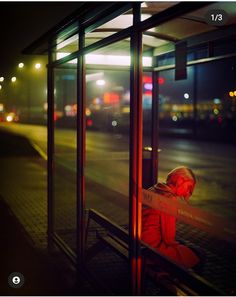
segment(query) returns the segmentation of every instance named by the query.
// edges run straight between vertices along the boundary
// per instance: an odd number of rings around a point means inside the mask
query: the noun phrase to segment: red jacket
[[[185,267],[186,268],[190,268],[196,265],[199,261],[198,257],[194,254],[192,250],[186,246],[182,245],[175,240],[176,230],[176,218],[172,216],[158,210],[145,206],[143,206],[142,213],[142,240],[154,248],[159,252],[170,258],[177,263]],[[165,184],[158,184],[149,190],[157,192],[162,195],[168,199],[173,200],[173,194],[170,188]]]

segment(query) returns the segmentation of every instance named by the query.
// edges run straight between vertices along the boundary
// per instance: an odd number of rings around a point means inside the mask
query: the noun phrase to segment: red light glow
[[[88,119],[87,122],[87,126],[91,127],[93,124],[93,123],[92,119]]]
[[[144,75],[143,78],[143,84],[148,84],[146,83],[151,84],[152,82],[152,77]],[[163,77],[159,77],[157,80],[157,81],[159,85],[163,85],[165,83],[165,79]]]
[[[221,124],[223,120],[221,116],[219,116],[218,119],[218,123]]]
[[[161,85],[165,83],[165,81],[163,77],[159,77],[158,79],[158,83]]]
[[[143,83],[152,83],[152,77],[146,76],[144,74],[143,79]]]
[[[54,113],[54,121],[57,121],[58,119],[58,115],[56,111]]]
[[[118,94],[116,93],[108,92],[104,94],[104,103],[107,104],[114,104],[119,103],[120,98]]]

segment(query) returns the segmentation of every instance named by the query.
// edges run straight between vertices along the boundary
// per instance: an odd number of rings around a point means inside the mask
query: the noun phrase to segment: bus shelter
[[[235,67],[235,40],[236,2],[193,2],[189,3],[163,2],[99,2],[97,3],[78,3],[78,10],[29,46],[24,53],[48,54],[48,232],[49,244],[54,243],[74,262],[78,269],[89,274],[91,278],[98,279],[100,272],[109,268],[108,277],[103,280],[104,288],[122,283],[115,294],[140,294],[142,281],[141,218],[143,188],[147,189],[165,176],[176,165],[195,166],[193,162],[182,156],[185,149],[184,143],[172,151],[170,142],[166,147],[162,147],[162,135],[166,134],[172,137],[183,135],[192,139],[209,139],[235,142],[235,83],[228,71],[229,67]],[[107,231],[114,234],[115,240],[123,242],[123,251],[101,251],[101,240],[106,241],[105,235]],[[214,19],[215,13],[224,11],[223,20]],[[223,90],[215,91],[214,84],[224,84]],[[213,72],[217,77],[214,82],[209,79]],[[123,262],[125,252],[128,260]],[[165,159],[172,154],[171,161]],[[143,292],[149,295],[150,291]]]

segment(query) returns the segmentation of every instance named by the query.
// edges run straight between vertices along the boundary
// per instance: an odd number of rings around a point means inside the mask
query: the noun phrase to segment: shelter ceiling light
[[[85,56],[85,58],[86,64],[90,64],[105,65],[110,65],[125,66],[129,66],[130,64],[130,57],[128,56],[109,55],[103,55],[89,54]]]
[[[86,64],[99,65],[104,65],[123,66],[130,66],[131,61],[130,56],[110,55],[100,55],[92,54],[88,54],[86,55],[85,56],[85,60]],[[144,57],[142,58],[143,64],[143,66],[147,67],[151,67],[152,65],[152,57]],[[60,52],[62,53],[57,53],[57,59],[60,59],[64,57],[69,55],[71,53],[64,53]],[[78,59],[74,59],[68,62],[69,63],[76,64]]]

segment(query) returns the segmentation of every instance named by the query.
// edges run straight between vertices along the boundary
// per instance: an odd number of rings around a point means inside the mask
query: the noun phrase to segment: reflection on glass
[[[236,112],[235,114],[236,107],[234,97],[234,83],[235,79],[234,59],[226,59],[224,60],[188,67],[189,79],[185,81],[175,82],[169,79],[174,76],[173,70],[160,72],[161,76],[165,77],[166,81],[170,80],[172,89],[168,83],[163,84],[160,88],[159,100],[160,118],[160,131],[163,135],[160,138],[160,145],[162,150],[159,156],[160,178],[164,177],[167,172],[173,167],[186,164],[191,168],[195,169],[195,172],[198,179],[197,187],[191,200],[197,206],[203,206],[205,210],[212,211],[228,217],[234,218],[234,207],[227,208],[226,205],[231,205],[235,195],[232,185],[235,174],[235,164],[234,160],[235,148],[231,143],[235,143],[236,128],[235,124]],[[186,139],[186,132],[193,126],[195,122],[195,134],[191,134],[193,139]],[[196,111],[194,114],[193,94],[195,94],[196,104]],[[222,205],[222,195],[226,204]],[[170,135],[175,135],[179,138],[171,138]]]
[[[193,79],[194,75],[193,67],[187,67],[187,74],[188,80],[183,80],[175,81],[175,75],[174,70],[168,70],[160,72],[159,77],[159,121],[160,131],[165,131],[179,129],[180,133],[192,133],[193,129],[194,122],[193,121],[194,113],[193,109],[194,91]]]
[[[87,60],[86,69],[86,122],[87,126],[86,137],[86,162],[85,173],[86,209],[94,209],[107,218],[128,230],[129,214],[129,142],[130,120],[130,77],[129,62],[126,57],[129,57],[129,40],[124,40],[121,42],[102,49],[91,54],[95,59]],[[125,261],[118,253],[106,248],[101,251],[94,252],[93,258],[87,260],[86,264],[87,268],[91,271],[114,292],[119,295],[129,294],[129,272],[128,261]],[[94,237],[94,232],[102,236],[107,232],[106,228],[91,222],[88,228],[88,236],[86,248],[94,250],[94,247],[98,240],[98,237]],[[116,262],[115,266],[117,270],[112,273],[105,268],[109,266],[110,257]],[[122,281],[119,271],[119,267],[122,268]],[[114,60],[114,56],[120,57]],[[116,52],[118,48],[121,52]],[[99,263],[95,262],[99,258]],[[103,273],[100,272],[102,268]]]
[[[236,127],[234,123],[236,118],[235,109],[236,111],[235,96],[235,59],[233,58],[196,66],[198,84],[197,97],[197,111],[198,133],[201,137],[227,141],[235,142],[236,138]],[[225,75],[222,77],[222,72]]]
[[[87,133],[87,160],[86,167],[87,189],[93,189],[92,184],[96,184],[104,194],[99,197],[102,202],[96,203],[90,197],[92,195],[87,195],[88,204],[93,208],[99,209],[102,213],[114,220],[124,224],[128,222],[128,186],[129,148],[128,144],[129,130],[130,93],[129,90],[129,71],[125,70],[96,70],[89,69],[86,73],[87,96],[86,109]],[[106,205],[110,205],[113,209],[107,208]]]
[[[76,93],[76,69],[63,69],[57,68],[54,73],[55,80],[54,81],[54,96],[55,100],[54,111],[54,124],[55,122],[54,139],[55,143],[54,150],[54,199],[54,215],[55,232],[68,244],[70,248],[75,249],[76,231],[76,118],[77,114]]]

